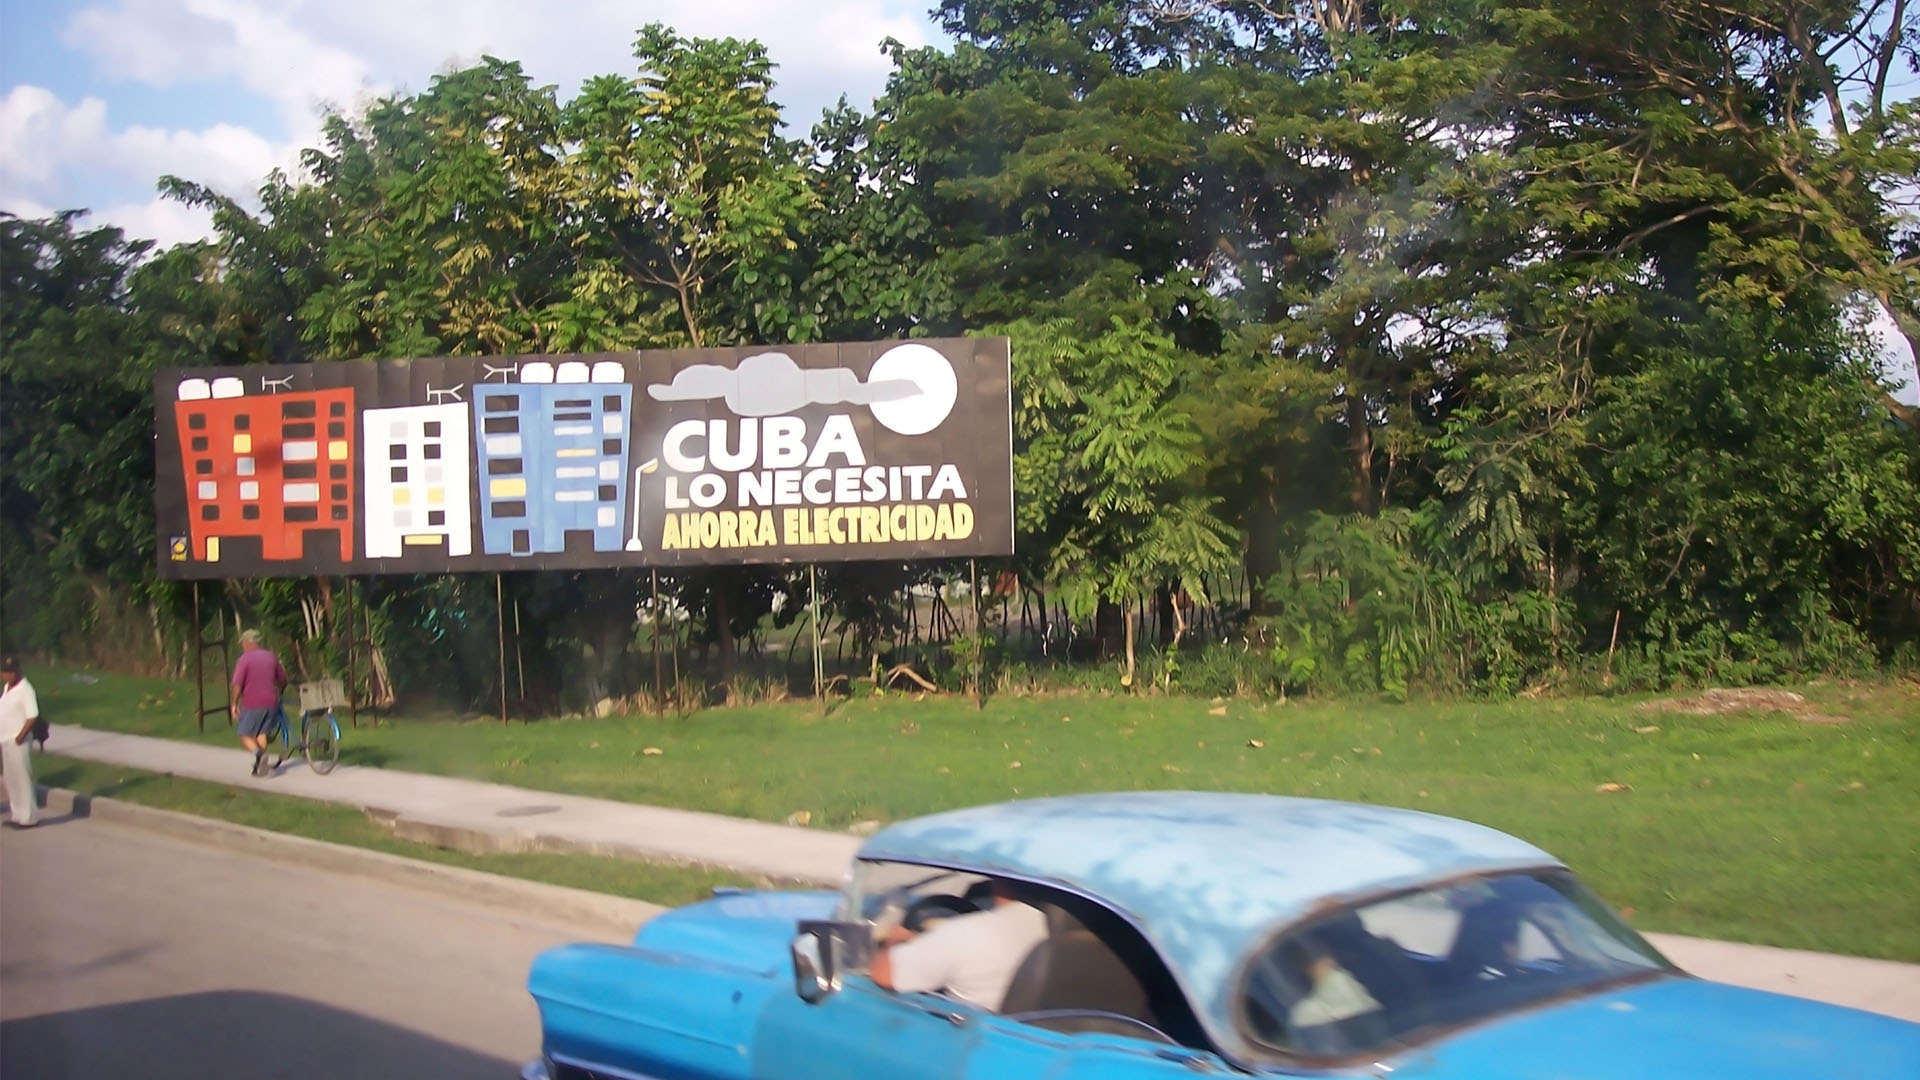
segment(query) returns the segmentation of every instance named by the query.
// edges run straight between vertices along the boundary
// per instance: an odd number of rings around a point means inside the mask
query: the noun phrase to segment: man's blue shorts
[[[276,730],[281,707],[277,705],[272,707],[242,709],[239,715],[237,727],[239,736],[252,737],[270,734]]]

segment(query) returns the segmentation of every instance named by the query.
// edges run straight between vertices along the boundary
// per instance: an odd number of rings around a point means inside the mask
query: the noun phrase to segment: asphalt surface
[[[55,818],[32,830],[0,832],[0,1074],[9,1080],[126,1077],[268,1080],[509,1077],[538,1049],[538,1018],[523,985],[530,959],[551,944],[605,936],[605,931],[198,843],[107,822]]]

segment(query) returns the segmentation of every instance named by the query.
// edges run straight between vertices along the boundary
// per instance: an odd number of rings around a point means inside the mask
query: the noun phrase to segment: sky
[[[775,95],[793,126],[803,128],[842,95],[861,107],[882,90],[890,65],[878,46],[890,36],[914,47],[941,39],[928,17],[929,0],[321,0],[0,0],[0,209],[29,219],[76,207],[92,211],[87,224],[107,223],[164,245],[208,235],[206,213],[159,198],[154,185],[162,174],[177,174],[249,203],[263,178],[276,167],[294,171],[300,149],[317,144],[320,120],[329,107],[348,110],[384,94],[424,90],[434,76],[492,55],[519,61],[534,80],[555,85],[565,100],[591,75],[633,72],[631,45],[640,25],[658,20],[689,36],[755,38],[764,43],[777,66]],[[1883,316],[1878,326],[1902,400],[1920,402],[1911,353]]]
[[[484,54],[519,61],[535,82],[552,84],[568,99],[589,75],[635,72],[631,47],[641,25],[658,20],[689,36],[758,38],[777,66],[775,95],[793,125],[803,130],[842,94],[859,107],[881,91],[890,66],[879,45],[888,36],[919,46],[939,37],[926,16],[927,0],[323,0],[0,0],[0,209],[29,218],[72,207],[162,245],[207,235],[205,214],[159,198],[154,187],[160,174],[179,174],[247,202],[271,168],[294,169],[300,149],[317,144],[321,118],[328,107],[347,110],[386,93],[423,91],[435,75],[474,63]]]

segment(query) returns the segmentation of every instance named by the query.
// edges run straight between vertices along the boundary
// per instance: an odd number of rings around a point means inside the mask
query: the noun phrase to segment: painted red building
[[[357,466],[353,388],[247,394],[239,376],[182,380],[173,410],[185,479],[193,559],[213,563],[222,561],[222,540],[258,539],[261,560],[298,562],[307,556],[310,533],[333,536],[340,560],[351,560],[354,529],[353,493]],[[315,554],[323,558],[332,554],[323,541]]]

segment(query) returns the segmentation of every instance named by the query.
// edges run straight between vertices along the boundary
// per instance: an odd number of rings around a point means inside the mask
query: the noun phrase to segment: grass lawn
[[[401,718],[345,732],[341,760],[779,821],[804,810],[813,826],[835,828],[1008,798],[1097,790],[1187,788],[1304,794],[1420,808],[1475,820],[1518,834],[1561,856],[1643,928],[1920,962],[1920,685],[1894,683],[1799,686],[1811,708],[1851,722],[1811,725],[1784,713],[1750,711],[1708,716],[1637,712],[1638,698],[1391,704],[1348,702],[1275,704],[1103,696],[1001,697],[977,712],[965,699],[894,697],[843,702],[823,717],[808,703],[704,711],[681,718],[624,717],[516,723]],[[232,743],[224,718],[196,735],[190,685],[105,676],[88,685],[50,669],[35,676],[55,726],[64,721],[120,731]]]
[[[713,886],[746,884],[741,877],[698,868],[677,867],[582,855],[552,854],[473,855],[400,840],[356,809],[252,792],[220,785],[48,754],[36,759],[36,783],[254,827],[503,875],[611,894],[673,906],[708,897]]]

